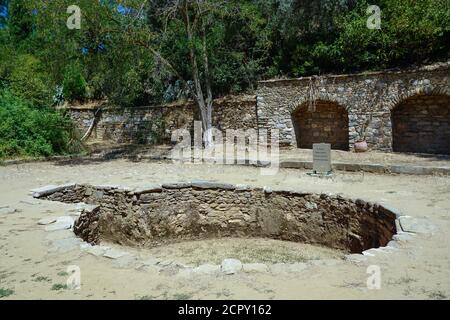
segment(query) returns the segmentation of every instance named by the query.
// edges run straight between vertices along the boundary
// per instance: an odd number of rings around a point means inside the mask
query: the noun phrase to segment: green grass
[[[10,289],[8,289],[0,288],[0,298],[8,297],[9,296],[15,293],[14,292],[14,291]]]
[[[68,288],[66,284],[54,284],[51,289],[52,290],[57,291],[64,290]]]
[[[49,282],[52,280],[47,277],[43,276],[39,276],[34,279],[32,280],[35,282]]]
[[[188,294],[178,293],[173,296],[174,301],[175,300],[188,300],[192,299],[192,295]]]
[[[436,291],[432,291],[428,293],[428,297],[431,299],[436,300],[443,300],[448,298],[446,294],[444,292],[437,290]]]

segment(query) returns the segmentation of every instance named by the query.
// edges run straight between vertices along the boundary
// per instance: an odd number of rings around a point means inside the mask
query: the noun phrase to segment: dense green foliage
[[[37,117],[36,109],[47,112],[51,106],[62,101],[82,101],[90,99],[105,99],[122,106],[167,102],[192,96],[194,67],[189,53],[197,55],[197,66],[202,82],[210,79],[213,95],[218,96],[253,88],[259,79],[317,74],[354,72],[428,63],[449,58],[450,10],[448,0],[234,0],[225,1],[213,0],[201,1],[200,16],[195,15],[195,10],[189,9],[188,17],[192,18],[192,39],[187,38],[186,21],[173,7],[191,0],[77,0],[29,0],[0,0],[0,5],[8,6],[8,17],[0,16],[0,85],[2,114],[13,113],[15,106],[23,112],[30,112],[30,119]],[[38,148],[1,141],[2,150],[15,150],[19,153],[44,154],[63,151],[62,144],[43,133],[49,144]],[[81,8],[82,17],[81,30],[70,30],[66,27],[67,9],[73,3]],[[379,5],[382,11],[380,29],[367,29],[368,5]],[[59,131],[55,136],[65,140]],[[11,155],[13,151],[1,151]]]
[[[29,106],[22,100],[7,92],[3,92],[0,96],[0,158],[4,158],[16,156],[49,156],[55,154],[61,154],[68,151],[70,124],[58,111],[48,108],[43,108],[37,109]]]
[[[78,100],[84,100],[88,95],[87,88],[87,84],[82,72],[81,66],[75,64],[71,64],[67,66],[64,74],[64,78],[62,83],[63,89],[63,94],[67,99],[71,101]]]
[[[388,68],[449,58],[450,10],[447,0],[360,0],[237,0],[223,1],[209,0],[212,9],[208,11],[206,35],[213,90],[215,95],[241,91],[254,86],[257,80],[271,77],[350,72]],[[65,9],[74,2],[67,0],[44,1],[40,0],[26,1],[10,0],[9,37],[14,49],[23,54],[31,54],[36,58],[27,62],[36,71],[38,60],[44,66],[51,84],[45,83],[38,75],[36,80],[30,80],[29,87],[47,86],[49,90],[64,84],[71,87],[63,89],[67,100],[99,99],[107,98],[121,105],[132,105],[174,99],[183,95],[178,77],[144,45],[149,45],[174,66],[179,74],[186,80],[192,80],[188,50],[191,45],[198,49],[201,45],[201,38],[194,35],[193,43],[188,44],[183,23],[175,17],[163,14],[165,7],[176,0],[149,0],[140,12],[142,0],[103,1],[77,0],[82,12],[82,30],[69,30],[65,25],[68,16]],[[366,11],[369,4],[380,6],[382,13],[381,30],[370,30],[365,26],[369,16]],[[22,96],[29,93],[18,92]]]

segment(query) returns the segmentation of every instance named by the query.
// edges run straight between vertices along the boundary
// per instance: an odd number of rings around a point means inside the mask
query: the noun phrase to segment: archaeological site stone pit
[[[58,187],[36,195],[41,198],[68,203],[84,203],[96,206],[82,212],[74,227],[74,233],[90,244],[99,244],[104,240],[124,245],[151,246],[186,240],[233,237],[254,238],[269,238],[321,245],[351,253],[361,253],[366,250],[386,246],[396,233],[396,215],[382,205],[325,194],[318,195],[293,191],[273,190],[269,188],[255,188],[207,182],[154,185],[134,190],[110,186],[98,187],[86,185],[77,185]]]

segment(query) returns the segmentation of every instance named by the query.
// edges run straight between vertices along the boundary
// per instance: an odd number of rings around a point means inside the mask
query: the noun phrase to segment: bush
[[[20,97],[23,101],[28,101],[31,105],[39,107],[48,106],[51,102],[51,92],[49,88],[48,74],[44,71],[40,62],[37,58],[32,55],[26,54],[22,54],[13,59],[9,68],[8,80],[9,84],[9,89],[14,96]]]
[[[64,75],[63,86],[63,93],[66,100],[71,101],[82,101],[86,99],[88,95],[87,83],[82,73],[82,68],[76,64],[72,64],[67,67]]]
[[[0,93],[0,158],[8,158],[18,156],[48,156],[56,154],[62,154],[69,150],[69,141],[71,126],[70,122],[58,111],[50,108],[44,108],[36,109],[31,107],[21,99],[8,92]]]
[[[333,45],[338,57],[338,63],[344,71],[380,69],[444,59],[448,57],[449,30],[448,19],[450,19],[450,11],[446,5],[449,0],[424,0],[420,1],[404,0],[379,0],[378,3],[382,11],[381,30],[369,30],[366,26],[367,16],[366,9],[370,1],[360,1],[358,7],[340,21],[340,31],[339,36]]]

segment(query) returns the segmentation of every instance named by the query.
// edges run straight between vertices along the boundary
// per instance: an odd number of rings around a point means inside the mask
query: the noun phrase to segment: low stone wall
[[[386,246],[396,232],[396,214],[382,205],[325,194],[314,194],[283,190],[272,190],[268,188],[253,188],[246,186],[201,182],[155,185],[139,189],[130,189],[108,186],[75,185],[58,188],[51,192],[35,195],[48,200],[74,203],[81,202],[99,205],[92,210],[84,211],[76,222],[74,230],[83,240],[96,244],[103,240],[111,241],[126,245],[150,246],[185,240],[232,237],[264,237],[326,246],[353,253],[360,253],[364,250]]]
[[[96,124],[88,142],[137,143],[147,144],[152,143],[170,143],[172,132],[178,129],[186,129],[193,132],[194,121],[200,119],[196,105],[191,102],[170,105],[137,107],[129,108],[118,108],[95,106],[69,106],[65,109],[69,116],[74,122],[79,131],[84,134],[90,127],[97,109],[102,108],[96,118]],[[256,96],[231,97],[214,100],[213,125],[220,130],[257,128],[256,107]]]

